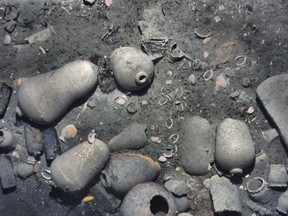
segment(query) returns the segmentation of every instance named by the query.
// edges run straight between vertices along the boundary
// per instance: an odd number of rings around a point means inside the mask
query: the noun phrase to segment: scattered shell
[[[127,104],[126,109],[126,111],[130,114],[135,114],[137,111],[137,105],[133,102],[129,102],[131,103]]]
[[[163,163],[167,161],[167,158],[165,156],[161,155],[158,159],[159,162],[163,162]]]
[[[196,84],[197,80],[196,76],[193,74],[191,74],[188,79],[191,84],[194,85]]]
[[[214,19],[216,23],[220,22],[221,20],[222,19],[218,16],[215,16]]]
[[[171,158],[173,155],[173,150],[165,150],[167,151],[163,153],[163,156],[167,158]]]
[[[92,144],[96,141],[96,134],[95,130],[92,130],[88,135],[88,141],[91,145]]]
[[[244,65],[246,63],[247,57],[244,56],[244,55],[240,55],[236,57],[235,60],[235,64],[238,66]]]
[[[125,98],[121,97],[117,97],[115,100],[117,104],[123,106],[126,102]]]
[[[159,137],[153,136],[149,139],[153,142],[159,144],[161,143],[161,138]]]
[[[167,76],[168,76],[172,77],[173,73],[171,70],[169,70],[166,72]]]
[[[174,119],[170,118],[166,120],[165,125],[168,129],[171,129],[173,126],[173,120]]]
[[[179,139],[180,135],[179,137],[179,134],[171,134],[173,135],[169,136],[169,141],[173,144],[177,143]]]
[[[142,107],[149,105],[149,102],[147,100],[143,100],[142,102],[141,100],[141,106],[144,106]]]
[[[196,28],[195,29],[195,34],[199,37],[203,39],[208,37],[212,34],[211,33],[207,27],[203,25],[201,26],[200,26]]]
[[[28,156],[27,160],[26,158],[26,163],[28,164],[35,165],[37,161],[33,156]]]
[[[99,103],[99,100],[96,98],[92,98],[88,101],[87,106],[91,109],[92,109],[96,107]]]
[[[193,66],[192,66],[194,70],[196,70],[200,68],[201,67],[201,63],[202,63],[200,59],[197,59],[193,61]]]
[[[203,57],[206,58],[208,58],[209,54],[207,51],[204,51],[203,53]]]
[[[41,173],[41,175],[44,179],[49,180],[51,180],[51,171],[47,169],[44,169]]]
[[[211,70],[207,70],[203,75],[204,80],[206,81],[210,80],[213,76],[213,70],[209,69]]]
[[[255,109],[251,106],[247,109],[246,113],[250,115],[254,113],[255,111]]]
[[[77,133],[77,129],[74,124],[70,124],[66,126],[62,129],[61,134],[62,135],[58,138],[65,143],[69,140],[74,138],[75,137]]]
[[[172,80],[168,80],[165,82],[167,85],[171,85],[173,83]]]
[[[225,10],[225,6],[224,5],[220,5],[219,7],[219,11],[221,11]]]
[[[211,37],[206,37],[208,38],[203,39],[202,43],[203,41],[203,44],[206,44],[210,42],[211,41]]]

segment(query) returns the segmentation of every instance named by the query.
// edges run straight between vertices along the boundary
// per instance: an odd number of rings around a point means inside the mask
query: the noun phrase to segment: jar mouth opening
[[[135,77],[135,80],[137,84],[142,85],[140,84],[145,84],[148,80],[148,74],[146,72],[142,71],[141,71],[137,73]]]
[[[263,178],[259,177],[254,177],[256,178],[253,178],[249,181],[247,185],[247,189],[249,193],[257,193],[263,190],[264,188],[267,184],[265,180]]]

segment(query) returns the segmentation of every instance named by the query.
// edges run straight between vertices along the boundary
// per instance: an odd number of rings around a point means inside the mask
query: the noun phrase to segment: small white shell
[[[92,130],[88,135],[88,143],[93,144],[95,142],[96,138],[96,134],[95,130]]]
[[[65,143],[66,143],[66,141],[71,139],[75,137],[77,133],[77,129],[74,124],[70,124],[66,126],[62,129],[61,134],[62,135],[58,138]]]
[[[165,156],[161,155],[158,159],[159,162],[163,162],[163,163],[167,161],[167,158]]]

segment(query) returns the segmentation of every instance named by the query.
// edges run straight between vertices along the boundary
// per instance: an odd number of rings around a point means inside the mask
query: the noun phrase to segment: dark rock
[[[288,90],[287,86],[288,80],[288,74],[283,74],[275,76],[269,78],[260,84],[256,90],[258,97],[269,115],[275,124],[279,133],[284,141],[288,148],[288,118],[287,114],[288,106]]]
[[[122,201],[122,200],[110,193],[106,190],[100,180],[90,189],[90,192],[94,197],[97,203],[106,211],[110,213],[114,213],[117,212],[118,208],[119,208]]]
[[[10,190],[14,188],[16,188],[16,180],[14,175],[14,171],[12,161],[10,157],[10,156],[5,155],[1,155],[0,160],[0,175],[2,187],[5,190]]]
[[[4,118],[3,117],[5,113],[11,97],[12,92],[12,88],[6,84],[5,83],[1,83],[0,92],[0,118]]]
[[[7,25],[3,28],[7,31],[5,32],[7,32],[11,34],[16,28],[17,24],[15,21],[11,21],[5,24]]]
[[[28,153],[31,156],[38,158],[43,154],[43,145],[41,135],[41,131],[33,127],[26,123],[24,126],[24,136]]]
[[[45,153],[47,162],[50,163],[58,156],[59,156],[63,153],[62,152],[56,129],[52,127],[50,128],[44,129],[42,132],[42,137],[44,148]]]

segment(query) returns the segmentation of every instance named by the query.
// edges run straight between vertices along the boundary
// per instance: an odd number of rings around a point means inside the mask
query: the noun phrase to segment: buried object
[[[146,126],[145,124],[133,123],[122,131],[122,132],[111,139],[108,144],[109,150],[112,152],[114,152],[122,150],[128,150],[126,149],[132,150],[141,148],[148,144],[148,139],[146,133]]]
[[[15,144],[13,139],[13,135],[11,131],[7,128],[2,128],[4,129],[0,129],[0,149],[5,151],[9,151],[14,149],[15,148]]]
[[[101,181],[105,188],[110,190],[118,195],[124,195],[131,189],[138,184],[146,182],[153,181],[157,178],[159,174],[161,169],[160,165],[149,157],[139,154],[134,154],[125,153],[121,154],[116,154],[111,157],[107,166],[102,172],[100,176]]]
[[[255,150],[251,135],[248,127],[245,122],[239,120],[235,120],[230,118],[226,118],[225,120],[221,122],[217,129],[216,141],[215,156],[216,163],[217,167],[226,172],[232,175],[237,174],[241,174],[246,171],[254,164],[255,160]]]
[[[100,140],[96,139],[92,145],[86,141],[72,148],[66,152],[56,158],[52,163],[50,168],[52,181],[56,187],[61,189],[66,192],[73,193],[79,192],[87,186],[90,182],[93,179],[98,175],[103,168],[107,162],[109,157],[109,150],[107,146]]]
[[[183,142],[179,149],[179,153],[182,157],[181,156],[180,162],[183,167],[188,174],[197,175],[204,175],[208,173],[209,163],[213,162],[214,158],[215,140],[213,131],[208,121],[205,119],[198,116],[195,116],[184,121],[182,125],[184,131],[184,135]]]
[[[5,113],[11,97],[12,92],[12,88],[5,83],[1,83],[0,86],[0,102],[1,100],[0,107],[0,118],[4,118],[3,117]]]
[[[53,127],[45,129],[42,132],[42,138],[44,146],[45,154],[47,162],[50,163],[58,156],[62,154],[62,152],[56,129]]]
[[[111,55],[111,64],[115,79],[118,84],[123,88],[129,91],[134,91],[139,90],[145,87],[151,83],[153,79],[154,75],[154,65],[152,61],[148,55],[137,49],[132,47],[122,47],[115,50]]]
[[[0,176],[2,188],[5,190],[11,190],[15,188],[16,188],[16,181],[14,173],[14,170],[12,162],[11,157],[7,155],[0,155]]]
[[[286,145],[288,148],[288,118],[287,114],[288,104],[288,90],[287,86],[288,80],[288,74],[282,74],[280,75],[273,76],[267,79],[258,86],[256,91],[259,99],[263,105],[269,115],[277,127],[278,131]]]
[[[98,78],[98,67],[92,63],[84,60],[80,60],[68,63],[56,70],[33,77],[24,80],[19,89],[18,94],[18,102],[20,109],[27,118],[33,122],[43,125],[48,125],[53,123],[65,114],[73,104],[89,94],[96,86]]]
[[[133,216],[137,215],[146,216],[156,216],[160,215],[171,216],[176,216],[176,207],[174,199],[172,194],[165,189],[165,188],[158,184],[153,182],[149,182],[147,183],[143,183],[138,185],[131,189],[125,197],[121,206],[121,210],[120,211],[122,216]]]

